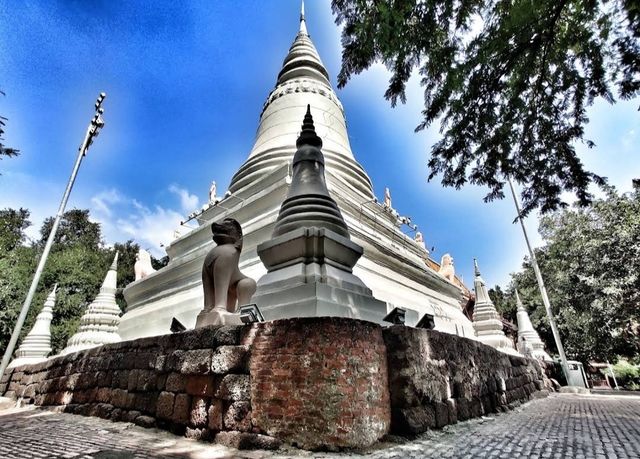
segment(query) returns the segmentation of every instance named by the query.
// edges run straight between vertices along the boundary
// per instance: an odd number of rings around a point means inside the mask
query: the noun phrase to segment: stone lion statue
[[[136,261],[134,265],[135,281],[140,280],[157,271],[152,267],[152,266],[150,253],[146,251],[147,250],[140,248],[136,256]]]
[[[454,282],[455,274],[455,269],[453,263],[453,258],[448,252],[442,256],[440,266],[438,273],[451,282]]]
[[[211,227],[213,240],[217,245],[206,255],[202,270],[202,279],[204,294],[204,309],[198,316],[196,323],[196,328],[201,326],[240,323],[240,319],[235,313],[239,305],[249,304],[252,297],[256,290],[256,282],[240,272],[238,265],[243,242],[243,234],[239,222],[231,218],[226,218],[220,223],[213,223]]]

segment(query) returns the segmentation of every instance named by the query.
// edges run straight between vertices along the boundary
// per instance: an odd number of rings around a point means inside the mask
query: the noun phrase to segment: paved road
[[[238,451],[220,446],[192,441],[153,429],[145,429],[126,423],[116,423],[100,419],[51,412],[39,409],[14,409],[0,412],[0,458],[70,458],[81,459],[179,458],[183,459],[226,458],[277,459],[300,457],[311,458],[354,457],[385,458],[464,458],[477,457],[500,458],[618,458],[640,458],[640,397],[631,396],[555,394],[546,399],[534,401],[512,412],[481,420],[475,420],[447,427],[442,431],[430,432],[410,442],[385,442],[368,451],[359,453],[313,453],[291,449],[274,452],[260,451]]]

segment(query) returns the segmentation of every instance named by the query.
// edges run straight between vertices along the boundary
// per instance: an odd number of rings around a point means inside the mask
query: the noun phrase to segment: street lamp
[[[81,163],[82,159],[86,154],[95,137],[98,136],[100,130],[104,125],[102,104],[106,96],[105,92],[101,92],[98,97],[95,103],[95,114],[90,122],[83,141],[80,146],[77,158],[63,196],[50,233],[42,253],[29,290],[14,328],[9,342],[0,365],[0,379],[1,379],[12,356],[19,336],[37,288],[41,275],[45,265],[61,219],[64,213],[68,199]]]

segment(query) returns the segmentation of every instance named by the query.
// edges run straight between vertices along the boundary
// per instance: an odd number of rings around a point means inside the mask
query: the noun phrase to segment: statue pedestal
[[[380,323],[387,312],[387,304],[374,298],[370,289],[356,276],[352,273],[352,268],[362,254],[362,248],[348,239],[328,229],[313,227],[304,227],[291,231],[258,246],[258,253],[269,272],[258,281],[257,291],[252,301],[257,304],[266,320],[272,320],[284,318],[330,316],[354,318]]]
[[[213,325],[243,325],[239,314],[235,313],[231,313],[223,309],[214,308],[208,311],[203,310],[198,315],[196,321],[195,328]]]

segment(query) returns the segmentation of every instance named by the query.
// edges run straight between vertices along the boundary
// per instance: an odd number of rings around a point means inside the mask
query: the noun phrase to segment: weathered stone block
[[[165,390],[172,392],[183,392],[185,389],[187,377],[180,373],[175,372],[169,374],[166,381],[165,386]]]
[[[274,450],[280,448],[281,442],[275,438],[265,435],[241,432],[232,432],[220,432],[215,435],[215,442],[228,447],[239,449],[257,449]]]
[[[225,345],[217,348],[212,355],[211,368],[211,372],[215,374],[240,373],[248,373],[248,367],[249,345],[241,345],[235,346]]]
[[[139,370],[136,389],[139,391],[150,391],[155,390],[156,384],[156,380],[157,378],[155,372],[148,370]]]
[[[252,427],[251,422],[251,404],[247,401],[238,401],[236,402],[232,402],[228,407],[225,412],[223,420],[225,430],[230,430],[244,432],[250,432]]]
[[[181,350],[176,350],[168,354],[165,365],[165,370],[178,371],[179,373],[183,361],[185,352]]]
[[[392,422],[395,432],[401,435],[415,435],[424,432],[428,429],[436,427],[436,415],[434,406],[431,404],[427,404],[407,408],[397,411],[392,414]]]
[[[125,412],[122,417],[124,421],[133,423],[137,417],[141,416],[141,412],[134,410],[133,410]]]
[[[133,369],[129,371],[128,376],[128,382],[127,387],[128,391],[135,391],[137,387],[138,376],[139,374],[139,370],[135,369]]]
[[[211,434],[209,430],[205,428],[199,428],[187,427],[184,434],[188,438],[203,441],[210,440]]]
[[[434,402],[435,413],[436,423],[435,427],[440,428],[444,427],[444,426],[449,424],[449,420],[450,416],[449,411],[449,406],[444,402]]]
[[[187,394],[177,394],[175,397],[173,411],[171,420],[177,424],[186,424],[189,422],[191,403],[191,397]]]
[[[142,427],[146,428],[150,428],[155,426],[155,420],[153,417],[144,415],[140,415],[134,419],[134,423],[139,426]]]
[[[157,397],[158,397],[157,393],[148,392],[146,393],[136,393],[135,395],[134,408],[137,410],[147,414],[155,415],[156,409]]]
[[[172,419],[173,410],[174,402],[175,395],[170,392],[161,392],[158,397],[156,405],[156,416],[161,419],[165,419],[168,420]]]
[[[207,374],[211,371],[211,360],[213,352],[211,349],[203,349],[199,350],[191,350],[184,353],[179,371],[184,374],[196,374],[200,375]]]
[[[223,401],[219,399],[212,399],[208,411],[208,426],[210,430],[215,431],[219,431],[223,430]]]
[[[228,374],[222,378],[219,388],[216,393],[215,396],[224,400],[239,401],[250,400],[250,375],[232,374]]]
[[[207,425],[208,417],[208,412],[209,404],[207,398],[199,397],[192,397],[192,401],[189,424],[194,427],[204,427]]]

